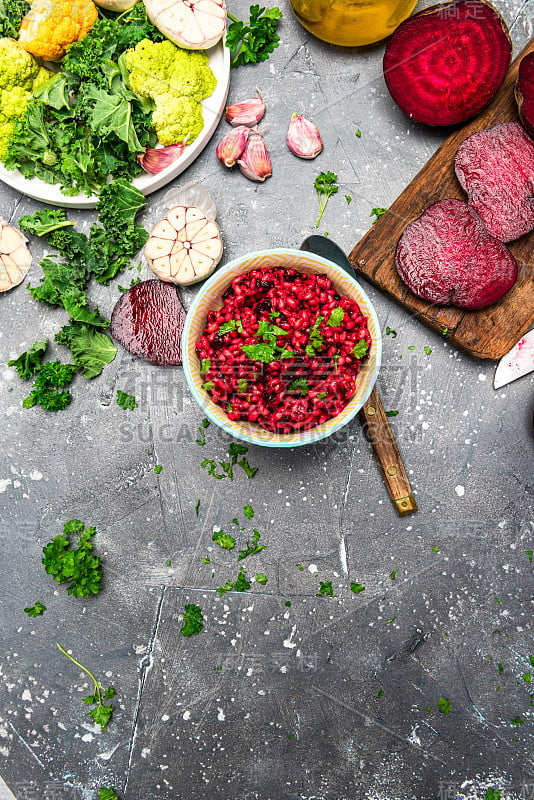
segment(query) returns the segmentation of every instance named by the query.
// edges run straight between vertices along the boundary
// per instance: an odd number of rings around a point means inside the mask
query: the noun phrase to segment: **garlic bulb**
[[[150,267],[157,277],[164,281],[182,285],[188,285],[204,279],[213,272],[221,257],[223,248],[220,230],[216,223],[208,219],[202,210],[196,207],[176,206],[168,211],[166,217],[155,225],[145,246],[144,253]]]
[[[112,11],[121,12],[129,9],[133,7],[138,0],[94,0],[95,4],[101,7]]]
[[[174,187],[167,191],[163,198],[163,205],[168,210],[177,206],[195,207],[200,209],[210,221],[216,220],[217,211],[214,200],[211,196],[201,185],[191,181],[180,187]]]
[[[32,257],[26,245],[27,239],[19,230],[8,224],[0,217],[0,292],[10,290],[22,282],[26,275],[32,263]]]

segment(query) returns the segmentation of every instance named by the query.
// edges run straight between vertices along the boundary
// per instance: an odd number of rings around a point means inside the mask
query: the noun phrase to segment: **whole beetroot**
[[[514,241],[534,228],[534,142],[528,135],[519,122],[508,122],[472,134],[460,145],[455,158],[455,171],[461,186],[467,194],[468,202],[481,217],[489,234],[504,242]]]
[[[488,234],[481,219],[473,209],[461,200],[447,199],[435,203],[405,229],[398,242],[395,261],[399,276],[413,293],[424,300],[441,305],[453,305],[469,309],[478,309],[491,305],[502,297],[513,285],[517,276],[517,263],[504,244]]]

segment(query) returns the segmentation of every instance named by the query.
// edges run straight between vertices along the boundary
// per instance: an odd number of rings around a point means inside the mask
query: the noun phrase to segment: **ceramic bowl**
[[[232,261],[216,271],[202,286],[188,312],[182,336],[182,353],[185,376],[193,396],[207,417],[231,436],[253,444],[270,447],[292,447],[311,444],[331,435],[350,422],[361,408],[371,393],[380,367],[382,343],[380,327],[375,310],[366,294],[357,281],[344,270],[329,260],[309,252],[291,249],[275,249],[250,253]],[[255,423],[230,420],[223,409],[212,401],[207,391],[202,389],[203,378],[200,372],[200,363],[195,350],[195,343],[199,341],[206,324],[208,311],[222,307],[222,295],[235,277],[255,269],[274,267],[292,268],[298,271],[328,275],[339,295],[345,295],[356,301],[365,316],[372,339],[370,354],[358,376],[355,394],[339,415],[311,429],[284,434],[265,430]]]

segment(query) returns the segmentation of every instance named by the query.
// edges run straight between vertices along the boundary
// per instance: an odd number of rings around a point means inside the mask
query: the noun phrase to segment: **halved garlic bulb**
[[[32,257],[26,245],[27,239],[19,230],[8,224],[0,217],[0,292],[7,291],[15,287],[23,281],[32,263]]]
[[[208,218],[201,209],[191,206],[175,206],[169,210],[165,218],[156,224],[145,246],[144,253],[150,267],[156,276],[164,281],[180,285],[188,285],[204,279],[212,273],[221,258],[223,248],[220,230],[217,224]]]

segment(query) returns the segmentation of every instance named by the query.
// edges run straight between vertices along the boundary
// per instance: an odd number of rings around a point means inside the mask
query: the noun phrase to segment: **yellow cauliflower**
[[[167,40],[158,44],[144,38],[134,49],[125,52],[124,60],[129,73],[130,88],[140,97],[150,99],[155,105],[152,119],[159,141],[162,145],[174,144],[184,140],[186,136],[188,145],[197,137],[203,127],[204,123],[200,101],[212,94],[216,86],[216,78],[210,68],[207,55],[202,51],[183,50]]]
[[[17,119],[23,115],[32,93],[38,89],[50,78],[52,73],[40,66],[30,54],[25,51],[17,41],[9,38],[1,38],[0,43],[0,160],[3,159]]]
[[[33,0],[30,9],[22,21],[19,33],[19,40],[24,49],[36,57],[49,61],[58,62],[63,59],[69,46],[79,41],[87,35],[91,29],[98,16],[98,9],[92,0]]]

